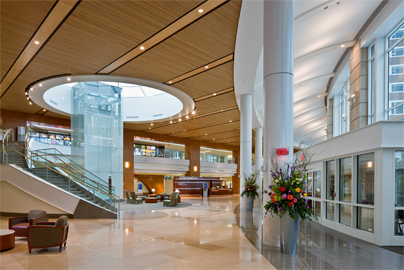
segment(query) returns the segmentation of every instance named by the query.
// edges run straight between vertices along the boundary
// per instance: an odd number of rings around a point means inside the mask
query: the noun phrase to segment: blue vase
[[[295,212],[296,218],[296,219],[291,218],[289,214],[284,214],[280,219],[279,217],[280,233],[280,242],[281,252],[285,254],[296,254],[297,238],[298,234],[299,216],[297,212]]]

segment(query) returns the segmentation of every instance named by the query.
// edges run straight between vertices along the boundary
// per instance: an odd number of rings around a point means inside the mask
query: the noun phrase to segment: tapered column
[[[276,157],[276,162],[280,165],[293,160],[293,0],[264,0],[264,42],[263,46],[264,68],[264,99],[265,103],[264,118],[264,163],[267,167],[267,171],[263,173],[264,177],[264,184],[265,190],[273,182],[270,174],[271,164],[271,157],[274,153],[276,147],[289,148],[289,155]],[[270,235],[277,235],[272,231],[275,227],[273,222],[269,217],[265,217],[263,227],[263,238],[264,244],[271,244],[270,239]],[[264,202],[269,200],[268,194],[264,196]]]
[[[262,181],[262,174],[261,170],[262,162],[262,141],[263,139],[262,134],[263,130],[260,126],[259,128],[255,128],[255,170],[257,171],[257,175],[256,177],[258,186],[260,187],[259,191],[259,195],[260,195],[259,199],[255,200],[255,206],[257,209],[262,206],[262,192],[263,188]]]
[[[241,150],[240,157],[240,190],[244,189],[243,188],[244,177],[251,174],[252,158],[252,95],[241,95],[241,106],[240,129],[240,152]]]

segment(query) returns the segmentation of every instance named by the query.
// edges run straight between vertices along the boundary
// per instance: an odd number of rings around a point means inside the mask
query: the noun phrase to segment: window
[[[393,107],[400,104],[404,102],[401,100],[398,101],[390,101],[389,104],[390,106],[388,107],[392,108],[394,108],[389,111],[389,116],[392,115],[402,115],[404,111],[404,108],[403,103],[401,106]]]
[[[404,74],[404,65],[392,65],[394,66],[390,66],[390,75],[395,75]]]
[[[311,172],[307,173],[307,187],[308,185],[307,192],[307,196],[312,197],[313,195],[313,174],[314,173]]]
[[[340,204],[339,207],[340,207],[339,216],[340,214],[339,222],[342,224],[349,226],[351,226],[351,205],[344,204]]]
[[[359,155],[357,164],[358,168],[357,187],[357,204],[367,204],[374,205],[374,165],[374,153],[370,153],[372,154]]]
[[[315,197],[317,198],[321,198],[321,171],[315,171],[317,172],[313,172],[314,188]]]
[[[402,101],[402,97],[397,93],[401,93],[404,91],[403,87],[404,83],[404,64],[404,22],[400,26],[393,30],[393,32],[388,36],[386,41],[387,45],[386,55],[388,62],[388,79],[387,77],[388,85],[387,102],[388,108],[386,109],[387,119],[392,120],[398,120],[402,118],[403,112],[403,105],[397,107]]]
[[[331,220],[329,221],[334,221],[335,217],[335,204],[331,202],[326,202],[326,219]]]
[[[340,171],[339,169],[340,176],[339,180],[340,192],[340,201],[347,202],[351,202],[352,196],[352,158],[351,157],[347,158],[340,159]]]
[[[370,208],[358,207],[357,210],[357,228],[363,230],[371,232],[373,232],[374,226],[374,209]]]
[[[374,121],[374,106],[375,102],[374,102],[375,82],[375,45],[373,44],[370,49],[369,52],[369,75],[370,73],[369,82],[369,98],[368,96],[369,101],[369,105],[368,112],[369,110],[368,120],[368,124],[372,124]]]
[[[340,116],[341,114],[340,121],[340,132],[341,134],[345,133],[345,123],[346,119],[345,108],[345,87],[344,89],[340,95]]]
[[[390,93],[399,92],[404,92],[404,83],[394,83],[390,84]]]
[[[404,56],[404,47],[398,47],[393,49],[392,49],[390,53],[390,57],[399,57]]]
[[[395,151],[395,206],[398,207],[404,207],[404,150],[398,150],[400,151]],[[403,222],[404,224],[404,220],[403,218]]]
[[[327,190],[326,195],[326,199],[329,200],[334,200],[335,186],[335,160],[331,160],[333,161],[327,161],[326,166],[326,188]]]

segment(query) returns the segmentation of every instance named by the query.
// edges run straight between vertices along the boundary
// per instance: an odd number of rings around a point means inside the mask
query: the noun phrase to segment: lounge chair
[[[163,206],[176,206],[176,204],[177,192],[176,194],[175,192],[171,194],[171,199],[169,200],[164,200],[163,202]]]
[[[28,236],[28,227],[34,225],[38,222],[45,222],[49,220],[46,216],[46,211],[42,210],[31,210],[28,215],[27,217],[20,217],[10,218],[9,221],[9,229],[15,231],[15,236],[26,237]]]
[[[136,204],[142,204],[143,200],[142,198],[137,198],[136,193],[134,191],[130,191],[130,192],[132,199],[133,203]]]
[[[133,199],[131,199],[127,190],[125,190],[126,195],[127,199],[127,203],[132,204],[134,203]]]

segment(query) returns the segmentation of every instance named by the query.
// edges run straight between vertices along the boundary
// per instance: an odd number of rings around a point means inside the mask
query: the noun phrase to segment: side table
[[[0,229],[0,251],[2,251],[14,248],[15,244],[15,232],[14,230]]]

